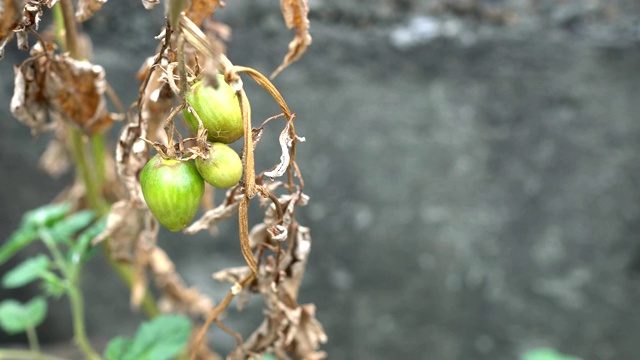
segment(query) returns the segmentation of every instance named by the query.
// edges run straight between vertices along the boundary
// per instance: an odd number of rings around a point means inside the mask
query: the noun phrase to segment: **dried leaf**
[[[147,10],[150,10],[160,3],[160,0],[142,0],[143,7]]]
[[[135,259],[132,268],[133,268],[130,301],[131,306],[135,309],[139,308],[143,301],[146,293],[148,284],[146,272],[146,269],[149,264],[149,254],[142,242],[138,241],[136,244]]]
[[[230,218],[237,212],[239,205],[239,201],[242,199],[243,195],[234,193],[232,188],[230,191],[231,199],[227,196],[228,201],[211,210],[205,212],[201,218],[194,222],[184,230],[184,233],[189,234],[193,234],[205,229],[210,229],[221,221],[224,221]]]
[[[0,49],[4,48],[4,44],[13,36],[13,30],[17,28],[22,17],[22,10],[27,0],[0,0],[0,43],[2,43]]]
[[[143,211],[131,202],[124,199],[113,204],[108,216],[105,231],[97,236],[92,242],[95,245],[109,238],[109,247],[111,255],[114,259],[119,260],[130,261],[133,248],[140,237],[143,230]]]
[[[312,41],[309,31],[310,26],[308,16],[309,9],[308,0],[281,0],[281,9],[287,28],[291,29],[295,29],[295,37],[289,44],[289,50],[282,63],[270,76],[272,79],[291,63],[299,59],[304,53]]]
[[[39,167],[45,170],[52,178],[57,178],[66,172],[70,168],[71,164],[66,144],[58,139],[52,139],[49,143],[45,151],[41,156],[39,162]]]
[[[49,127],[47,123],[47,103],[43,93],[43,85],[45,70],[42,66],[42,61],[28,59],[18,67],[15,67],[14,93],[11,100],[10,107],[12,114],[21,122],[32,129],[32,133],[36,134],[45,130]]]
[[[109,128],[112,122],[117,116],[109,113],[106,108],[105,94],[107,86],[104,69],[87,61],[81,61],[73,59],[66,55],[57,55],[51,60],[46,75],[44,89],[44,94],[48,101],[50,109],[58,113],[65,119],[77,125],[90,134],[102,132]]]
[[[192,20],[197,26],[201,26],[204,20],[211,17],[215,12],[217,7],[224,7],[225,5],[224,1],[218,0],[192,0],[189,8],[186,13],[186,16]]]
[[[0,60],[4,53],[4,48],[15,33],[18,37],[18,48],[28,50],[27,35],[26,31],[29,29],[37,30],[43,12],[41,6],[44,5],[50,8],[59,0],[0,0]]]
[[[52,201],[52,203],[69,203],[73,209],[79,209],[84,207],[82,202],[85,197],[86,193],[86,189],[83,181],[77,175],[72,185],[66,188],[55,197]]]
[[[227,268],[217,272],[212,275],[213,279],[222,282],[226,282],[234,285],[240,283],[244,279],[251,274],[251,269],[247,266],[237,267]],[[243,288],[241,292],[236,295],[236,307],[238,311],[242,311],[250,299],[250,293],[247,288]]]
[[[294,140],[298,142],[304,142],[306,138],[296,136],[295,139],[291,138],[290,129],[290,122],[287,122],[279,137],[279,142],[281,149],[281,153],[280,162],[274,169],[270,171],[264,172],[264,175],[269,177],[273,180],[274,178],[283,176],[288,168],[290,160],[289,150]]]
[[[97,10],[98,11],[108,0],[79,0],[78,2],[77,9],[75,14],[75,18],[77,22],[83,22],[91,18]]]
[[[197,53],[205,57],[205,74],[209,81],[217,79],[217,73],[218,63],[225,50],[224,44],[220,39],[227,35],[230,31],[225,29],[222,25],[210,27],[207,36],[194,21],[188,17],[184,16],[180,18],[180,27],[186,41],[195,49]]]
[[[299,307],[294,310],[295,317],[291,318],[291,325],[288,329],[287,339],[286,344],[290,353],[294,354],[293,357],[297,359],[322,359],[326,358],[326,353],[322,352],[315,352],[319,345],[327,342],[328,338],[322,326],[315,316],[315,305],[311,304],[307,304]]]
[[[157,247],[150,249],[149,266],[154,276],[155,282],[162,292],[163,296],[162,307],[166,310],[173,312],[184,312],[206,318],[209,313],[213,309],[214,303],[211,299],[194,288],[187,288],[182,280],[175,270],[173,263],[164,251]]]

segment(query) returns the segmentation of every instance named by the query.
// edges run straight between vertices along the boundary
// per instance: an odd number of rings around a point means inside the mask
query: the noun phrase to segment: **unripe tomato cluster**
[[[236,141],[243,136],[243,121],[236,92],[225,82],[223,75],[219,75],[219,85],[217,89],[200,83],[194,84],[186,95],[186,100],[197,113],[208,133],[207,140],[211,142],[207,159],[198,158],[194,161],[185,161],[165,158],[159,154],[150,159],[141,172],[140,181],[143,195],[150,211],[163,226],[174,232],[184,229],[195,217],[204,193],[204,181],[217,188],[230,188],[240,181],[243,171],[242,161],[237,153],[226,144]],[[198,119],[186,109],[184,115],[188,125],[195,133],[198,129]]]

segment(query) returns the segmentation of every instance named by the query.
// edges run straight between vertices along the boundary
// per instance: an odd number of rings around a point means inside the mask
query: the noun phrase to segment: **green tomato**
[[[213,143],[209,150],[209,155],[208,159],[196,158],[195,163],[200,175],[210,184],[219,188],[228,188],[237,184],[242,177],[243,171],[243,167],[242,162],[238,154],[232,148],[225,144],[221,143]]]
[[[140,181],[143,195],[151,212],[161,224],[170,230],[175,232],[185,228],[194,218],[198,210],[204,191],[204,182],[193,162],[185,162],[173,159],[165,159],[158,154],[149,161],[142,170]]]
[[[186,95],[186,100],[198,115],[203,123],[204,128],[208,130],[208,141],[212,142],[233,143],[244,135],[244,130],[241,110],[236,92],[225,81],[223,75],[219,74],[218,79],[219,85],[217,89],[212,86],[204,86],[202,82],[195,83],[189,90]],[[184,109],[183,114],[188,125],[193,132],[197,132],[198,126],[198,120],[188,109]]]

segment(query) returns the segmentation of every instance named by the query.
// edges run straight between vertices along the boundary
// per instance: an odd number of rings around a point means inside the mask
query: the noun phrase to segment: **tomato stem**
[[[85,185],[88,205],[103,216],[109,211],[108,203],[104,197],[102,190],[106,180],[105,153],[104,134],[94,134],[89,141],[89,146],[86,145],[83,138],[84,134],[80,130],[70,127],[70,149],[77,171]],[[88,359],[100,359],[99,355],[93,350],[86,334],[84,312],[84,302],[80,288],[78,271],[69,271],[65,269],[71,283],[68,292],[72,312],[74,336],[77,345]],[[83,56],[80,52],[73,7],[71,0],[63,0],[54,7],[55,35],[61,48],[69,51],[72,58],[79,59]],[[132,285],[132,272],[130,266],[117,263],[110,255],[105,245],[105,254],[109,263],[119,275],[130,289]],[[143,307],[148,317],[152,318],[159,313],[152,295],[146,294],[143,303]],[[43,355],[42,359],[55,359],[54,357],[46,358]]]
[[[103,188],[106,178],[105,173],[105,165],[104,161],[105,155],[105,151],[104,134],[94,134],[91,138],[90,142],[92,154],[92,158],[95,169],[97,188]]]
[[[37,334],[34,327],[29,325],[26,329],[27,340],[28,340],[30,350],[36,353],[40,353],[40,348],[38,339]]]
[[[64,360],[62,358],[37,352],[24,350],[16,350],[0,349],[0,359],[30,360]]]

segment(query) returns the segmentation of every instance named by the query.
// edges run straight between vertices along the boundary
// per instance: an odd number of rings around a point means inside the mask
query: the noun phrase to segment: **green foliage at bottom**
[[[530,350],[521,355],[520,360],[581,360],[580,358],[560,353],[553,349],[549,348],[538,348],[536,349]]]
[[[172,316],[160,316],[148,322],[144,322],[139,328],[135,335],[132,339],[121,337],[117,337],[111,340],[104,351],[104,357],[108,360],[164,360],[172,358],[180,352],[187,343],[191,330],[191,323],[188,318],[181,316],[170,315]]]

